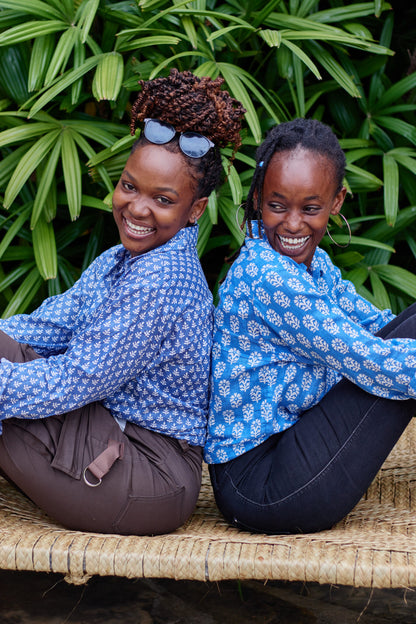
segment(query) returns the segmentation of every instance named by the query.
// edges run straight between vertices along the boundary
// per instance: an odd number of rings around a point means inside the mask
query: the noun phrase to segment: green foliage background
[[[399,311],[416,299],[416,184],[416,157],[415,98],[416,76],[406,49],[412,50],[416,9],[407,6],[405,11],[382,1],[355,2],[304,0],[172,0],[0,0],[0,192],[2,200],[0,215],[0,308],[3,317],[33,309],[44,297],[66,290],[97,255],[118,241],[111,214],[111,195],[134,140],[129,135],[129,109],[135,98],[138,78],[147,79],[168,73],[170,68],[188,69],[199,75],[222,76],[230,93],[247,108],[242,147],[221,191],[210,198],[208,209],[200,221],[199,252],[212,289],[224,271],[223,259],[240,246],[243,236],[236,221],[236,209],[246,195],[252,174],[254,150],[269,126],[299,116],[312,116],[332,125],[348,157],[346,184],[350,192],[343,211],[352,225],[353,237],[349,248],[336,248],[325,238],[323,243],[346,277],[354,282],[361,293],[379,306]],[[331,223],[331,234],[341,245],[349,239],[341,221]],[[228,167],[229,150],[224,150],[224,168]]]

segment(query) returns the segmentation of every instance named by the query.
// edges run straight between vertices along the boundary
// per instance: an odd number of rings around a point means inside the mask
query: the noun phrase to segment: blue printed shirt
[[[0,321],[0,329],[18,341],[30,344],[43,358],[24,363],[12,363],[3,358],[0,365],[0,420],[11,417],[26,418],[40,418],[63,413],[95,401],[101,401],[119,422],[128,420],[143,427],[187,441],[194,445],[201,445],[205,441],[213,309],[212,300],[196,251],[198,226],[181,229],[168,243],[135,258],[121,245],[109,249],[94,261],[73,287],[63,294],[48,299],[31,315],[19,315]]]
[[[268,437],[293,425],[305,410],[317,404],[335,383],[345,377],[373,395],[394,399],[416,398],[416,341],[411,339],[383,339],[373,335],[395,316],[388,310],[381,311],[357,294],[352,283],[342,279],[339,270],[322,249],[317,248],[310,268],[276,252],[270,245],[264,233],[258,239],[258,231],[253,223],[254,238],[247,237],[238,257],[232,266],[220,291],[220,302],[216,312],[212,358],[211,395],[205,460],[209,463],[222,463],[242,454],[263,442]]]

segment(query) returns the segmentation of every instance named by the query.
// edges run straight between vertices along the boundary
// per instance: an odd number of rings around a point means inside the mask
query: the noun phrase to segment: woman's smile
[[[311,237],[307,236],[299,238],[295,238],[291,237],[291,238],[280,236],[279,237],[279,238],[283,248],[290,250],[296,250],[302,248],[305,244],[310,238]]]
[[[143,237],[155,232],[155,228],[151,227],[147,227],[142,225],[138,225],[133,223],[124,217],[123,222],[128,230],[135,236],[139,238]]]

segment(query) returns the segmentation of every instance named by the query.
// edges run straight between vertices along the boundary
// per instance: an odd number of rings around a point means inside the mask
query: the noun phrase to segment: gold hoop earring
[[[347,244],[343,244],[343,245],[336,242],[331,235],[329,231],[327,225],[326,232],[327,234],[330,239],[337,247],[342,248],[346,248],[350,245],[352,237],[351,229],[347,219],[346,218],[342,213],[339,213],[339,215],[344,221],[348,229],[349,236],[349,240]]]

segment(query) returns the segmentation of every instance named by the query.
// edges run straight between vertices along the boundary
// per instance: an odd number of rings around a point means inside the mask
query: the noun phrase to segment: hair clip
[[[258,164],[258,167],[263,167],[264,163],[264,161],[260,161]]]

